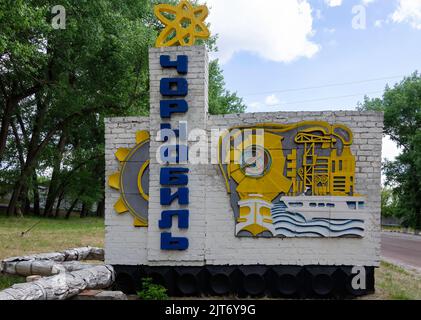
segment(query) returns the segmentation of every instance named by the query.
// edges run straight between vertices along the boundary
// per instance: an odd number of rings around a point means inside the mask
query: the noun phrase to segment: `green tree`
[[[24,207],[26,212],[32,202],[36,214],[40,214],[38,187],[41,178],[47,182],[48,192],[44,215],[53,216],[57,214],[57,206],[66,196],[87,208],[95,201],[99,203],[97,212],[103,211],[104,166],[103,161],[104,137],[103,118],[108,116],[149,115],[149,87],[148,48],[153,46],[157,35],[162,27],[153,14],[153,4],[158,1],[138,0],[129,1],[111,0],[82,1],[76,0],[64,0],[59,3],[66,8],[66,29],[55,30],[51,24],[52,19],[51,8],[58,3],[51,0],[1,0],[0,5],[0,180],[1,195],[12,191],[12,197],[8,209],[8,214],[19,213]],[[216,61],[210,63],[209,96],[210,113],[221,113],[242,112],[245,108],[237,95],[226,90],[222,72]],[[215,50],[216,36],[204,42],[210,50]]]
[[[397,214],[403,217],[407,224],[419,230],[421,229],[421,76],[417,71],[410,76],[405,78],[393,87],[386,87],[385,91],[382,98],[372,99],[366,98],[363,104],[359,105],[361,110],[379,110],[384,111],[385,123],[384,133],[390,137],[398,146],[402,148],[402,152],[395,161],[385,161],[383,165],[383,169],[387,179],[386,183],[392,188],[394,193],[397,197]]]
[[[382,189],[381,196],[381,213],[383,217],[399,217],[397,209],[397,206],[398,198],[392,189],[386,187]]]
[[[236,93],[233,93],[225,89],[225,83],[222,71],[218,63],[218,59],[210,62],[209,69],[209,114],[219,114],[242,113],[245,111],[246,107],[243,102],[242,98],[239,98]]]
[[[1,50],[2,54],[1,82],[4,95],[3,103],[6,107],[2,115],[2,132],[8,131],[11,116],[18,111],[23,99],[29,99],[33,113],[31,133],[24,164],[21,168],[21,173],[14,185],[12,197],[8,209],[9,215],[15,212],[22,194],[27,188],[28,182],[38,164],[39,159],[50,143],[69,128],[77,126],[92,114],[112,115],[136,113],[144,115],[147,111],[147,100],[138,98],[146,93],[148,79],[145,71],[147,64],[147,51],[156,36],[155,30],[149,28],[142,19],[147,17],[151,10],[149,2],[145,0],[132,1],[124,4],[116,0],[103,0],[82,2],[68,0],[60,2],[67,10],[66,28],[62,30],[54,30],[50,24],[51,16],[50,10],[55,5],[54,1],[19,0],[2,2],[2,14],[1,26],[7,26],[10,32],[2,34]],[[14,82],[18,88],[24,87],[26,95],[21,94],[16,98]]]
[[[49,26],[45,18],[47,8],[41,5],[33,6],[31,1],[19,0],[14,1],[10,0],[0,1],[0,102],[1,106],[0,149],[0,162],[5,151],[7,139],[12,118],[20,102],[37,93],[41,88],[43,84],[41,80],[41,73],[45,68],[48,63],[47,57],[44,53],[46,49],[46,44],[42,40],[49,30]]]

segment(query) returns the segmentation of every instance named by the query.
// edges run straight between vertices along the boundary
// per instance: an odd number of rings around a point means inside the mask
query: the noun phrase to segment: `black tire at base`
[[[236,296],[240,298],[252,297],[257,298],[261,297],[280,298],[306,298],[335,299],[352,298],[374,293],[374,267],[365,267],[366,273],[366,289],[353,289],[352,280],[355,275],[352,274],[352,266],[263,266],[248,265],[238,266],[169,267],[132,266],[114,265],[116,273],[116,288],[128,294],[132,294],[141,289],[141,278],[151,277],[155,283],[162,285],[166,288],[169,296],[176,297],[189,296],[193,297],[204,296]]]

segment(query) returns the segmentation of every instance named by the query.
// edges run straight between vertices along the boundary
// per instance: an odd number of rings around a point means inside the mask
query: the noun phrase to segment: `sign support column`
[[[198,141],[203,139],[191,134],[193,130],[199,129],[205,132],[206,128],[208,108],[208,56],[205,46],[193,46],[191,47],[175,47],[153,48],[149,52],[150,76],[150,132],[151,136],[150,151],[149,219],[148,234],[148,260],[150,264],[161,265],[203,265],[205,258],[205,246],[204,235],[206,230],[205,207],[205,196],[206,166],[198,164],[193,164],[185,159],[183,155],[183,135],[189,137],[187,144],[189,151],[194,144],[197,150]],[[159,137],[159,132],[162,128],[175,130],[179,137],[174,143],[177,147],[180,163],[171,161],[167,164],[159,161],[165,141]],[[178,172],[177,177],[188,178],[188,183],[182,186],[174,185],[162,185],[161,174],[168,174],[171,168]],[[187,70],[185,64],[187,58]],[[174,153],[170,152],[169,157]],[[173,196],[178,192],[178,196]]]

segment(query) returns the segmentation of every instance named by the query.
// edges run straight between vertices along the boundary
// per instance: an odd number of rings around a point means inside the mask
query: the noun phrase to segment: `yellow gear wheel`
[[[133,149],[120,148],[116,151],[115,155],[120,164],[120,170],[108,177],[108,185],[112,188],[120,192],[120,196],[114,206],[115,211],[119,214],[130,213],[134,218],[134,227],[148,227],[149,175],[149,150],[150,136],[148,131],[139,131],[136,135],[136,145]]]

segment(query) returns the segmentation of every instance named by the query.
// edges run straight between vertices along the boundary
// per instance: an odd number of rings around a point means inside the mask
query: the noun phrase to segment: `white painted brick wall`
[[[234,234],[235,222],[223,178],[217,166],[208,165],[208,178],[206,196],[206,220],[207,224],[206,251],[206,263],[212,265],[230,264],[241,265],[259,264],[278,265],[307,265],[311,264],[332,265],[356,265],[375,266],[379,265],[380,245],[380,178],[383,115],[379,113],[373,113],[350,111],[339,111],[337,112],[296,112],[264,113],[210,117],[207,126],[209,130],[213,128],[228,128],[242,124],[277,123],[293,123],[309,120],[326,121],[333,124],[346,124],[354,133],[354,142],[352,150],[357,159],[356,172],[356,192],[366,196],[368,203],[368,218],[366,218],[366,231],[363,239],[338,239],[316,238],[308,239],[302,238],[270,239],[236,238]]]
[[[315,264],[332,265],[355,265],[378,266],[380,257],[380,182],[381,152],[383,117],[380,113],[350,111],[331,112],[265,113],[219,116],[209,116],[207,124],[208,130],[215,128],[227,128],[245,123],[254,124],[267,122],[292,123],[307,120],[320,120],[347,125],[354,133],[354,142],[352,150],[357,159],[356,172],[356,191],[367,197],[369,216],[366,222],[366,231],[363,239],[266,239],[238,238],[234,236],[235,222],[221,173],[217,165],[203,165],[206,171],[206,179],[201,181],[190,175],[190,190],[206,185],[206,192],[200,196],[205,206],[205,220],[196,227],[206,229],[189,236],[191,244],[205,242],[204,261],[188,261],[183,257],[176,261],[173,255],[168,261],[148,261],[147,249],[148,245],[147,228],[133,228],[131,216],[127,214],[119,216],[114,212],[113,205],[118,198],[118,192],[106,187],[106,262],[113,264],[137,265],[142,264],[191,265],[210,264],[217,265],[236,264],[280,264],[303,265]],[[134,137],[137,130],[147,130],[149,126],[148,118],[106,119],[106,171],[108,176],[118,170],[118,163],[113,154],[120,147],[131,147],[135,146]],[[113,133],[113,129],[124,128],[126,133],[133,138],[120,138]],[[159,242],[154,242],[155,248],[159,250]],[[368,151],[366,146],[371,146]]]
[[[207,83],[206,52],[202,47],[151,49],[151,119],[143,117],[106,119],[106,171],[107,177],[118,170],[119,164],[114,155],[119,147],[131,148],[135,146],[135,133],[139,130],[150,130],[153,138],[161,122],[159,115],[159,80],[164,75],[174,75],[174,70],[161,70],[158,60],[160,53],[169,53],[174,59],[176,54],[187,54],[190,58],[188,81],[199,89],[190,92],[187,98],[190,108],[188,115],[189,128],[202,127],[209,131],[215,128],[227,128],[244,124],[255,124],[268,122],[283,123],[293,123],[308,120],[318,120],[347,126],[354,132],[354,143],[351,150],[357,158],[356,171],[356,191],[367,197],[368,213],[365,235],[363,239],[313,239],[300,238],[280,239],[276,238],[268,239],[238,238],[234,235],[235,223],[224,181],[217,165],[188,166],[191,170],[189,187],[191,196],[190,213],[190,228],[185,232],[190,242],[190,249],[184,252],[169,253],[160,250],[160,232],[158,222],[162,209],[159,203],[159,169],[154,152],[160,143],[153,141],[151,145],[151,168],[149,228],[134,228],[132,217],[128,214],[118,216],[114,211],[113,206],[119,195],[118,191],[113,190],[106,185],[106,263],[125,265],[228,265],[256,264],[277,265],[353,265],[378,266],[380,258],[380,202],[381,156],[383,117],[381,113],[349,111],[263,113],[219,116],[207,116]],[[178,123],[179,118],[175,116],[171,123]],[[184,233],[178,231],[175,236]]]
[[[106,196],[105,205],[105,259],[115,264],[120,263],[130,265],[147,264],[147,229],[143,228],[135,228],[133,225],[133,218],[129,213],[118,215],[114,210],[114,204],[119,198],[119,192],[113,189],[108,186],[108,177],[120,169],[120,164],[114,155],[118,148],[133,148],[136,144],[136,131],[149,130],[149,117],[137,117],[135,118],[114,118],[105,120],[105,147],[106,169],[106,179],[105,192]]]
[[[150,106],[151,114],[150,118],[151,144],[150,153],[151,157],[150,170],[149,210],[148,245],[148,260],[151,265],[164,265],[171,261],[177,263],[181,262],[196,265],[203,265],[205,258],[205,240],[203,236],[206,230],[205,217],[205,204],[203,200],[203,194],[205,193],[206,167],[191,165],[171,165],[171,167],[178,167],[189,168],[189,202],[188,209],[190,214],[189,221],[189,228],[185,230],[179,230],[175,222],[171,230],[160,230],[157,223],[161,218],[161,211],[170,210],[185,209],[175,201],[170,207],[160,205],[160,171],[163,166],[157,162],[156,156],[158,148],[164,144],[156,139],[161,123],[170,123],[174,129],[179,128],[179,121],[188,121],[188,132],[195,128],[206,128],[208,104],[208,57],[205,47],[193,47],[159,48],[150,49],[149,56],[151,82]],[[175,114],[169,119],[160,119],[160,101],[164,99],[159,92],[160,80],[165,77],[186,77],[189,86],[188,95],[183,99],[187,101],[190,110],[185,114]],[[172,233],[174,237],[185,237],[189,239],[189,249],[184,251],[164,251],[160,249],[160,239],[163,231]],[[177,55],[188,55],[188,72],[186,76],[179,76],[175,68],[163,69],[159,63],[161,54],[169,54],[172,60],[176,60]]]

